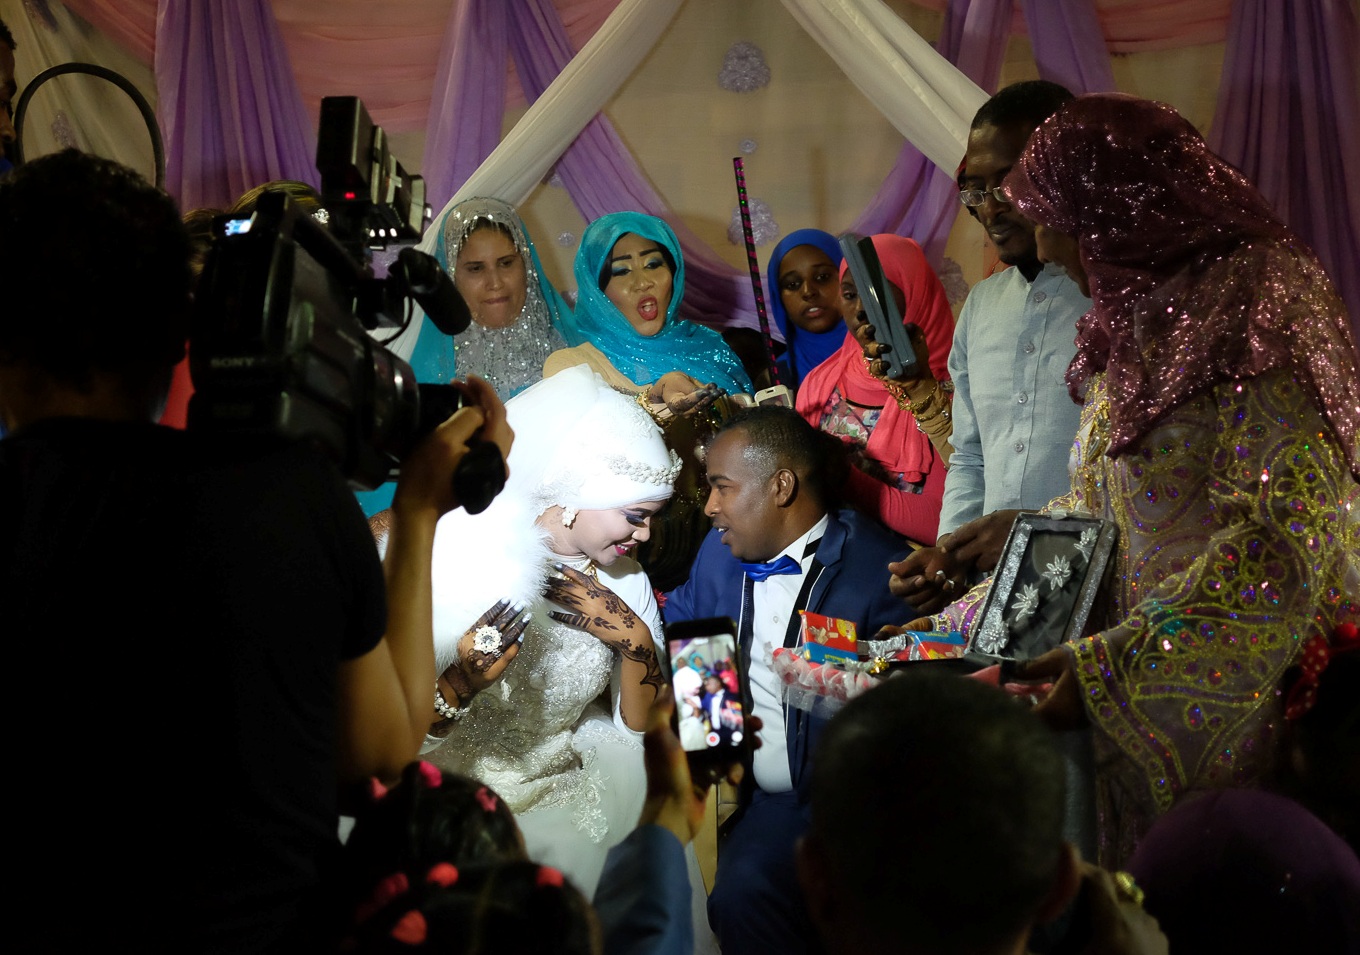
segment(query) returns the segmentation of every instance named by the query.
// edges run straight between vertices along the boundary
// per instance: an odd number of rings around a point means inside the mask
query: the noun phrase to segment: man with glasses
[[[918,609],[930,613],[961,594],[971,575],[993,568],[1018,509],[1037,509],[1068,490],[1067,458],[1078,425],[1079,407],[1069,397],[1063,375],[1075,352],[1075,322],[1091,305],[1060,267],[1039,263],[1033,226],[1007,200],[999,187],[1036,127],[1074,96],[1062,86],[1043,80],[1008,85],[980,108],[972,121],[965,157],[958,174],[961,201],[984,228],[1003,263],[1014,266],[984,279],[971,289],[956,328],[948,366],[955,386],[952,443],[954,450],[946,480],[937,547],[917,550],[907,561],[891,565],[893,592]]]

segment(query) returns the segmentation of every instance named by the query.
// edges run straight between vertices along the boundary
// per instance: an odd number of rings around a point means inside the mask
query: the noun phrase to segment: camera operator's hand
[[[508,424],[503,404],[489,384],[475,376],[469,376],[466,385],[471,401],[448,419],[420,443],[404,461],[393,504],[393,512],[399,512],[403,509],[432,510],[437,517],[461,505],[452,489],[451,477],[468,450],[468,442],[476,437],[492,442],[500,449],[503,458],[508,456],[514,435]]]

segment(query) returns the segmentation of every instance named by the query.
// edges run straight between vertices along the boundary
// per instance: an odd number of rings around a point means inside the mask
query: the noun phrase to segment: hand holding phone
[[[838,240],[858,292],[862,312],[873,330],[875,340],[888,347],[878,358],[887,365],[886,377],[903,381],[912,380],[920,376],[920,363],[889,283],[883,273],[880,261],[870,238],[844,233]]]

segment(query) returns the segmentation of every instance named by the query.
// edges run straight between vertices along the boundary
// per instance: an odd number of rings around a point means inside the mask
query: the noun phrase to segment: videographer
[[[11,654],[9,813],[26,831],[10,848],[10,871],[23,874],[11,905],[42,951],[88,946],[235,952],[308,949],[335,836],[340,786],[372,775],[391,778],[414,757],[430,720],[435,676],[431,635],[430,554],[437,518],[458,505],[449,478],[477,433],[507,452],[512,438],[500,402],[485,382],[470,382],[474,403],[447,420],[403,462],[386,565],[380,566],[361,512],[334,464],[306,445],[274,439],[177,431],[155,425],[175,363],[183,356],[190,302],[187,236],[171,199],[119,164],[69,150],[21,166],[0,187],[0,415],[0,629]]]

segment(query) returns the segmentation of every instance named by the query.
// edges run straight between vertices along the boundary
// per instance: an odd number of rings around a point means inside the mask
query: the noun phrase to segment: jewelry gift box
[[[967,655],[987,661],[1032,659],[1065,642],[1082,637],[1110,567],[1118,532],[1113,522],[1073,515],[1027,513],[1016,517],[991,584],[973,625]]]

